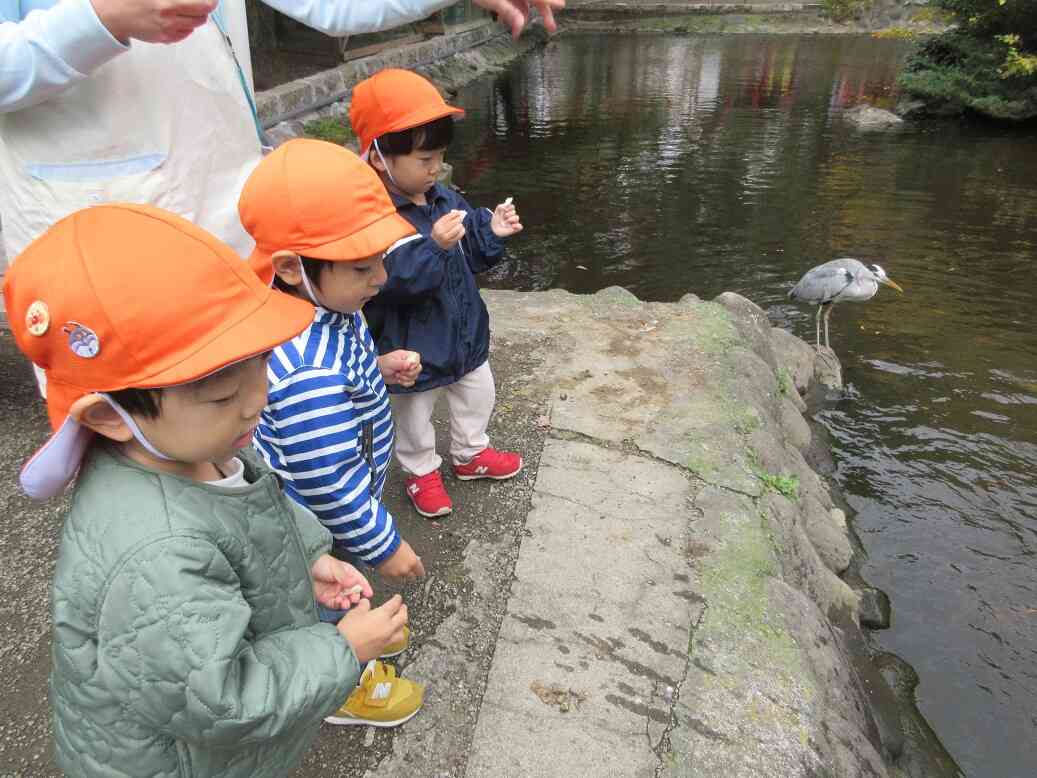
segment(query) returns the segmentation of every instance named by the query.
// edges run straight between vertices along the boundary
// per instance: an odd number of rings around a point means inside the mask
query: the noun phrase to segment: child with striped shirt
[[[402,581],[425,575],[421,559],[399,533],[381,498],[395,438],[385,382],[412,384],[421,370],[419,354],[401,349],[379,357],[360,310],[386,280],[383,253],[397,241],[415,232],[397,212],[375,172],[352,153],[336,145],[314,140],[292,140],[265,158],[247,181],[238,205],[242,223],[258,244],[249,262],[263,279],[315,305],[314,321],[302,334],[274,350],[268,366],[269,399],[253,442],[271,468],[283,478],[285,493],[314,512],[333,535],[336,551],[371,565],[384,577]]]

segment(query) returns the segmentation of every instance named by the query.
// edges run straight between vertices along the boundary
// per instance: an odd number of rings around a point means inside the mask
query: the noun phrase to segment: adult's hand
[[[217,0],[90,0],[100,20],[116,39],[126,43],[131,39],[152,43],[174,43],[185,39],[198,27],[206,22],[209,15],[217,6]]]
[[[473,0],[475,4],[497,15],[502,24],[510,28],[514,38],[518,38],[529,18],[530,4],[538,9],[544,21],[545,28],[552,33],[558,29],[553,13],[554,9],[562,9],[565,5],[565,0]]]

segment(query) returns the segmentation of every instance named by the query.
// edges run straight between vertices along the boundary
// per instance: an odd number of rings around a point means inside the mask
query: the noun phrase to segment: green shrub
[[[951,14],[956,24],[954,28],[921,44],[909,59],[900,77],[900,84],[907,93],[923,99],[939,113],[953,113],[968,110],[997,119],[1019,121],[1037,118],[1037,0],[933,0],[933,5]]]
[[[908,93],[922,98],[943,113],[954,113],[969,110],[997,119],[1019,121],[1037,117],[1037,74],[1015,74],[1006,78],[1003,73],[1009,46],[996,38],[981,38],[960,30],[955,30],[925,41],[907,61],[899,79],[901,87]]]

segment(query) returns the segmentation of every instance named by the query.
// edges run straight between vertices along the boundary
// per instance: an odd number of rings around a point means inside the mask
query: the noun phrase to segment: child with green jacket
[[[379,608],[370,607],[371,586],[353,567],[330,556],[331,537],[312,514],[283,495],[278,479],[249,451],[253,432],[266,401],[266,359],[271,349],[302,331],[313,320],[313,306],[270,289],[223,243],[181,218],[149,206],[104,204],[71,214],[30,245],[8,273],[3,295],[18,347],[47,374],[47,406],[54,434],[22,470],[22,487],[35,498],[55,496],[74,480],[71,509],[64,523],[53,587],[53,664],[50,684],[57,766],[74,776],[282,776],[295,766],[315,738],[322,720],[349,698],[366,707],[375,723],[420,707],[421,690],[372,660],[403,637],[408,611],[398,596]],[[318,622],[317,604],[350,611],[337,625]]]

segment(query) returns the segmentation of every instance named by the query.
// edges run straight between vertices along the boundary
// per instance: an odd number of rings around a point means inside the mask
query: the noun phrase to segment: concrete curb
[[[372,56],[350,61],[334,68],[257,93],[256,106],[261,123],[268,127],[297,112],[303,111],[334,96],[346,100],[353,85],[384,68],[395,67],[414,69],[428,66],[507,34],[502,27],[488,20],[486,24],[451,35],[441,35],[422,42],[384,51]]]

